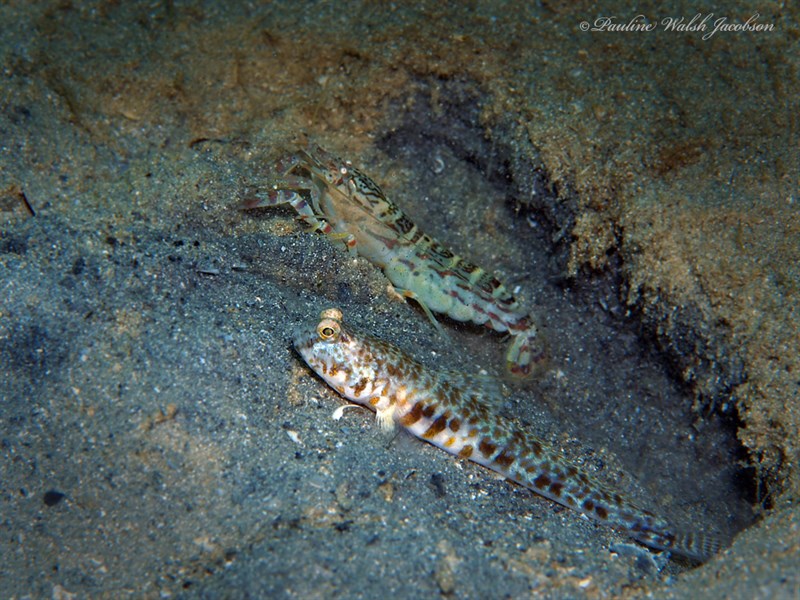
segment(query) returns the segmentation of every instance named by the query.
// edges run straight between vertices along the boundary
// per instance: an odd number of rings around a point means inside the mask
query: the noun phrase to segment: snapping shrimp
[[[512,339],[506,355],[506,367],[513,376],[528,377],[545,356],[541,337],[533,320],[503,283],[493,274],[459,256],[420,230],[395,203],[388,199],[377,184],[361,171],[317,146],[310,147],[278,163],[285,164],[283,181],[240,207],[244,210],[288,204],[297,212],[300,218],[316,230],[344,242],[349,249],[381,268],[398,293],[417,302],[436,327],[441,328],[432,313],[441,313],[457,321],[484,325],[498,332],[508,332]]]

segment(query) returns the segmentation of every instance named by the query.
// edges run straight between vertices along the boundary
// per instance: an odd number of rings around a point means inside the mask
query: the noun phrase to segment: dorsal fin
[[[502,383],[498,378],[486,373],[465,373],[460,371],[450,370],[446,370],[437,372],[440,381],[446,381],[451,385],[465,392],[479,396],[481,402],[485,404],[487,408],[491,408],[497,410],[502,406],[505,398],[505,389]]]

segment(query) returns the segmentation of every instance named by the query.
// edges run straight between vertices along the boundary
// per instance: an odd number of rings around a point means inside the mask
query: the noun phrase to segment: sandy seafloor
[[[2,598],[525,598],[795,598],[800,596],[798,276],[800,249],[798,125],[798,12],[781,3],[645,3],[633,12],[624,5],[472,2],[444,9],[433,3],[11,1],[0,4],[0,577]],[[366,411],[353,409],[333,420],[341,400],[304,366],[289,342],[295,325],[334,305],[354,324],[403,347],[432,368],[502,373],[503,335],[445,320],[441,337],[418,308],[394,299],[380,270],[296,221],[291,208],[242,213],[236,206],[275,179],[274,160],[302,146],[307,137],[358,164],[426,231],[519,289],[547,339],[549,360],[531,381],[513,385],[500,410],[536,432],[593,475],[685,529],[715,533],[728,547],[703,566],[651,554],[628,538],[406,435],[385,436]],[[665,31],[661,19],[712,15],[741,23],[756,12],[772,32]],[[581,22],[612,15],[625,23],[641,13],[655,31],[581,31]]]

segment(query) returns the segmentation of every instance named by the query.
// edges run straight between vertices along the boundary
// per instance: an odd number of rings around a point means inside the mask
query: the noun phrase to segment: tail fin
[[[669,551],[675,554],[700,562],[706,562],[723,548],[722,540],[717,536],[713,534],[698,533],[675,531],[666,536],[662,534],[653,536],[651,532],[635,536],[636,540],[652,548]]]
[[[676,553],[701,562],[705,562],[722,550],[723,546],[721,539],[717,536],[713,534],[699,533],[683,533],[679,532],[675,537],[675,545],[671,550]]]

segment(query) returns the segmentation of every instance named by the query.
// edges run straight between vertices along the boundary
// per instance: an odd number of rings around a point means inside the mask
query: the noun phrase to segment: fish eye
[[[326,320],[320,323],[317,328],[317,332],[319,336],[322,340],[329,340],[337,336],[339,332],[339,326],[337,323]]]

